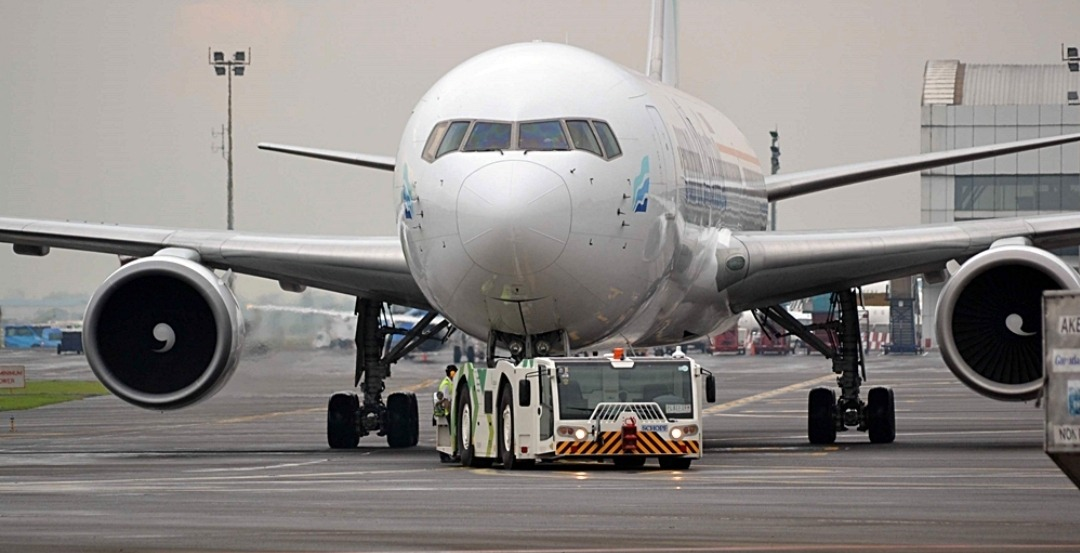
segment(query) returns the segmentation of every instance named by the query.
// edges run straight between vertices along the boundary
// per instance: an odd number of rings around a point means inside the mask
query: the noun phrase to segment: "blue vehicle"
[[[54,349],[58,347],[62,341],[63,331],[58,328],[45,325],[9,325],[4,327],[4,340],[6,348],[19,349],[37,348],[41,347]]]

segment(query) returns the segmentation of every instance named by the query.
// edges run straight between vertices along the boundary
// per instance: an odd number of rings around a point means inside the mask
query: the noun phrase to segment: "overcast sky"
[[[83,220],[189,228],[224,228],[226,166],[210,133],[226,121],[226,78],[215,76],[206,59],[208,46],[229,52],[250,47],[253,64],[234,84],[236,227],[241,230],[288,233],[394,235],[390,173],[257,151],[260,140],[393,156],[412,106],[443,73],[477,53],[508,43],[535,40],[566,42],[598,53],[639,71],[645,66],[649,1],[342,2],[312,1],[149,2],[0,0],[0,216]],[[697,1],[685,0],[679,5],[681,87],[724,111],[749,138],[760,158],[768,164],[768,130],[780,128],[783,172],[914,154],[919,151],[920,95],[925,61],[950,58],[973,63],[1059,63],[1061,42],[1080,43],[1080,1]],[[780,229],[917,225],[920,219],[918,175],[909,175],[780,203]],[[32,298],[55,292],[89,293],[118,265],[112,256],[55,251],[44,259],[16,256],[4,245],[0,252],[0,299],[20,292]],[[251,295],[274,289],[247,278],[240,289]]]

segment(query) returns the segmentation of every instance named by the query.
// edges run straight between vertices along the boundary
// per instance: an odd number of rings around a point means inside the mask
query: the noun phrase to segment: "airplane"
[[[770,202],[908,172],[1080,141],[1079,133],[769,176],[733,121],[712,107],[678,89],[675,2],[654,2],[647,65],[643,74],[570,45],[535,42],[506,45],[477,55],[445,74],[419,101],[405,127],[395,157],[266,143],[259,148],[393,173],[398,235],[381,237],[283,235],[0,218],[0,241],[13,243],[15,253],[40,257],[60,248],[136,257],[107,277],[88,303],[84,323],[85,352],[93,372],[116,396],[137,406],[158,411],[182,408],[209,397],[224,385],[236,367],[244,330],[239,305],[228,285],[232,272],[275,280],[288,292],[315,287],[356,297],[356,385],[361,391],[334,393],[327,408],[327,437],[332,448],[354,448],[365,434],[383,435],[394,448],[418,443],[416,396],[383,393],[392,365],[405,349],[441,329],[434,316],[485,342],[491,364],[497,347],[519,360],[617,344],[640,348],[686,342],[736,324],[740,311],[753,310],[803,340],[830,361],[839,389],[815,388],[809,393],[807,435],[812,444],[834,443],[838,432],[857,428],[878,444],[895,440],[895,402],[892,389],[872,388],[863,400],[856,288],[866,284],[920,273],[929,282],[945,282],[938,305],[938,335],[944,362],[965,385],[996,400],[1034,399],[1041,387],[1040,302],[1044,289],[1080,289],[1078,273],[1047,250],[1080,243],[1080,213],[882,229],[791,232],[765,230]],[[830,341],[820,339],[782,306],[784,302],[832,292],[839,306]],[[381,347],[389,330],[378,321],[383,302],[428,310],[390,353]]]

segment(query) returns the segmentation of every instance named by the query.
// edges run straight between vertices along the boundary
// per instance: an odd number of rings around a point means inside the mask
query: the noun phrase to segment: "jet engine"
[[[198,255],[194,251],[166,249],[156,255],[127,263],[107,278],[90,300],[84,319],[84,349],[89,363],[97,378],[116,396],[139,407],[156,410],[178,409],[210,397],[226,383],[238,361],[244,329],[239,305],[231,290],[209,269],[199,263]]]
[[[1057,256],[1046,251],[1026,245],[1000,245],[978,254],[962,265],[943,287],[937,305],[937,334],[943,358],[950,369],[964,384],[979,393],[998,400],[1023,401],[1035,398],[1042,385],[1043,368],[1042,347],[1042,295],[1044,290],[1080,290],[1080,276]]]

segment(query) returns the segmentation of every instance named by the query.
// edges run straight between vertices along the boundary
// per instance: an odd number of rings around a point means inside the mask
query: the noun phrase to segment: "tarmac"
[[[433,447],[430,400],[447,359],[414,360],[397,365],[387,391],[410,389],[419,393],[422,425],[419,447],[390,450],[382,437],[365,437],[357,450],[329,450],[324,432],[328,395],[353,383],[353,354],[340,351],[284,351],[245,356],[232,380],[218,395],[189,409],[165,413],[143,411],[109,395],[0,415],[0,552],[77,551],[528,551],[620,552],[645,551],[1080,551],[1080,493],[1042,451],[1042,411],[1030,403],[1003,403],[983,398],[959,384],[937,356],[869,356],[866,386],[892,386],[898,403],[896,443],[875,446],[860,432],[842,433],[834,446],[812,446],[806,440],[806,405],[808,388],[834,381],[821,356],[697,356],[718,378],[718,397],[705,419],[705,456],[686,471],[661,470],[652,462],[640,471],[595,464],[551,464],[524,471],[476,470],[440,463]],[[0,350],[0,364],[25,364],[28,379],[93,378],[82,356]]]

